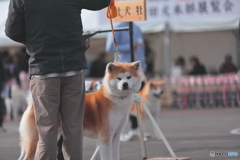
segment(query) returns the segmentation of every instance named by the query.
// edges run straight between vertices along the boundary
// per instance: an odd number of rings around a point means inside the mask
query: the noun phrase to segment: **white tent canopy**
[[[147,0],[147,4],[146,8],[147,12],[147,21],[136,22],[140,26],[144,33],[160,32],[160,31],[164,30],[164,25],[167,21],[171,26],[172,30],[176,32],[196,32],[209,31],[224,30],[237,29],[240,17],[240,0],[193,0],[189,1],[175,0]],[[92,11],[82,10],[82,19],[83,23],[84,31],[88,30],[93,31],[93,30],[108,29],[110,28],[109,20],[107,19],[105,14],[106,10],[96,11]],[[15,46],[20,44],[12,41],[6,37],[4,31],[5,23],[7,16],[9,1],[8,0],[2,1],[0,0],[0,47],[6,47]],[[94,37],[96,38],[106,36],[102,34]]]
[[[11,40],[5,36],[5,31],[4,33],[5,26],[5,22],[7,17],[8,9],[9,1],[0,1],[0,47],[12,46],[21,45],[18,43],[16,43]]]

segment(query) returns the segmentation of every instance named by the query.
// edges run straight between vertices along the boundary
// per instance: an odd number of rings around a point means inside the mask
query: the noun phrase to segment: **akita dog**
[[[105,75],[103,79],[103,84],[100,90],[92,93],[86,94],[85,105],[85,110],[83,126],[83,135],[90,138],[98,139],[100,148],[100,152],[101,160],[119,160],[119,145],[120,137],[122,130],[123,130],[128,119],[129,112],[134,100],[134,94],[140,90],[141,84],[141,79],[139,73],[141,65],[139,61],[131,63],[110,63],[107,65]],[[26,160],[33,159],[36,151],[36,147],[38,142],[38,132],[35,123],[34,108],[31,93],[28,98],[28,108],[24,113],[20,125],[21,151],[21,155],[19,160]]]
[[[151,113],[154,114],[155,117],[157,113],[158,115],[160,111],[160,105],[161,107],[160,100],[161,96],[163,93],[162,86],[164,83],[163,81],[155,80],[149,80],[148,82],[147,80],[144,86],[139,93],[142,99],[148,107]],[[139,104],[141,116],[142,119],[144,119],[144,111],[143,107],[140,102]],[[135,106],[132,106],[130,113],[133,115],[137,115]]]
[[[159,123],[159,115],[161,106],[160,99],[161,96],[163,92],[162,89],[163,81],[153,80],[148,80],[150,81],[146,81],[145,84],[139,93],[139,94],[144,102],[147,106],[150,111],[153,115],[156,121]],[[129,141],[135,138],[137,138],[139,137],[139,133],[138,128],[132,128],[128,133],[121,136],[121,141],[125,141],[123,142]],[[142,103],[138,102],[137,101],[139,108],[140,113],[140,117],[143,121],[145,117],[144,110]],[[137,116],[137,113],[135,105],[134,104],[131,108],[130,113],[131,115],[136,116]],[[144,133],[146,139],[151,136],[150,135],[149,133]],[[155,130],[155,135],[159,140],[160,138],[157,132]]]
[[[140,94],[144,102],[145,102],[149,109],[152,114],[159,114],[160,110],[160,105],[161,107],[160,100],[162,93],[163,95],[163,90],[162,90],[164,82],[159,80],[148,80],[145,85],[142,90],[141,90],[139,94]]]

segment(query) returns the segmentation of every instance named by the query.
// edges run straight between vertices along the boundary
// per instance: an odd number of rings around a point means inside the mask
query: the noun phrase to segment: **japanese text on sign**
[[[230,15],[237,14],[239,11],[239,2],[235,0],[201,0],[183,1],[177,0],[173,1],[169,1],[165,0],[166,1],[156,0],[147,0],[147,18],[149,19],[156,20],[156,18],[158,18],[168,20],[177,20],[189,18],[202,18],[207,17],[205,18],[216,16],[214,17],[225,15],[225,16]]]
[[[117,14],[118,16],[113,20],[116,22],[124,22],[137,21],[141,21],[146,20],[146,16],[145,1],[125,1],[121,2],[117,2],[115,3],[117,7]]]

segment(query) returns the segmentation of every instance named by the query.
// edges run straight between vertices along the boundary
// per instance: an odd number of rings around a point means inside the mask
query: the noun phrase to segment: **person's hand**
[[[87,50],[90,46],[90,39],[86,39],[85,42],[85,46]]]
[[[139,46],[143,46],[142,43],[136,42],[134,44],[134,51],[136,51]]]
[[[19,85],[17,85],[17,89],[20,90],[23,88]]]
[[[85,43],[84,41],[86,49],[88,49],[90,46],[90,39],[85,39]],[[88,31],[84,32],[84,34],[89,34],[90,32],[91,31]]]
[[[134,44],[134,51],[136,51],[139,44],[136,42]]]

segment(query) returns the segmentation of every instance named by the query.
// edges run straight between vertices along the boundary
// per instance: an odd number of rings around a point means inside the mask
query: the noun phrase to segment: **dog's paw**
[[[137,93],[135,93],[133,97],[134,97],[134,102],[143,102],[139,94]]]

